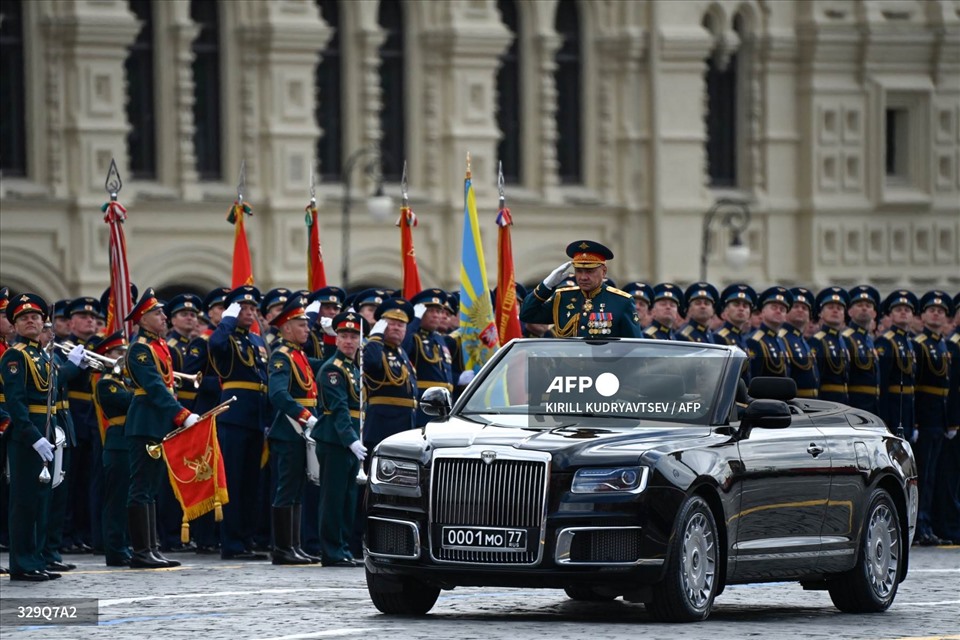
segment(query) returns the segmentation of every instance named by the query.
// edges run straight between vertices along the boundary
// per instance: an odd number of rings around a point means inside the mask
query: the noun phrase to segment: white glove
[[[421,320],[426,310],[426,305],[422,304],[417,304],[414,308],[414,313],[416,318]]]
[[[331,336],[336,336],[336,331],[332,327],[332,318],[324,317],[320,319],[320,325],[322,330],[324,334]]]
[[[359,461],[363,462],[367,456],[367,450],[365,446],[358,440],[353,442],[349,445],[349,449],[352,451]]]
[[[911,443],[917,443],[919,436],[919,429],[915,428],[914,429],[910,438]]]
[[[370,332],[370,336],[378,335],[382,335],[384,333],[387,326],[387,321],[384,319],[380,319],[375,323]]]
[[[311,429],[316,425],[318,421],[317,417],[311,415],[307,420],[304,426],[305,426],[306,429]]]
[[[476,372],[471,369],[463,371],[460,375],[457,382],[457,386],[466,386],[475,378]]]
[[[194,425],[199,421],[200,417],[197,413],[192,413],[184,420],[183,426],[186,428],[192,427]]]
[[[568,261],[558,267],[547,276],[542,282],[544,286],[550,289],[554,289],[557,285],[565,279],[566,274],[572,263]]]
[[[320,310],[321,305],[320,301],[314,301],[307,306],[305,310],[306,314],[318,314]]]
[[[227,308],[222,314],[221,318],[234,318],[238,317],[241,307],[239,303],[235,302],[230,304]]]
[[[955,437],[956,437],[958,433],[958,429],[948,429],[945,434],[945,438],[949,440],[951,440]]]
[[[54,448],[46,438],[42,437],[32,444],[32,446],[40,456],[43,461],[48,462],[53,461],[54,457]]]
[[[81,345],[75,345],[70,351],[67,356],[68,361],[82,369],[87,368],[87,364],[84,360],[84,347]]]

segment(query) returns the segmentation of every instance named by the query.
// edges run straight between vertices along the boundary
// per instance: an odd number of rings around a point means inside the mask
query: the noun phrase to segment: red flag
[[[104,221],[110,226],[109,247],[110,287],[106,328],[107,335],[122,330],[128,340],[134,330],[131,322],[125,320],[133,308],[130,279],[126,253],[125,237],[122,225],[127,216],[127,211],[117,200],[112,200],[101,207],[104,214]]]
[[[189,543],[189,521],[215,510],[215,521],[222,521],[222,506],[229,501],[224,464],[218,441],[214,414],[210,415],[190,427],[178,432],[164,440],[161,445],[171,485],[183,512],[181,540]]]
[[[422,290],[415,254],[412,230],[418,224],[416,216],[410,207],[403,206],[397,224],[401,229],[402,287],[403,297],[409,300],[411,298]]]
[[[509,208],[502,207],[498,213],[496,220],[498,227],[498,273],[495,309],[496,324],[501,347],[513,338],[522,338],[522,333],[519,318],[519,302],[516,297],[515,274],[512,252],[512,244],[510,228],[513,223]]]
[[[307,273],[307,287],[311,292],[327,286],[320,240],[319,229],[318,211],[313,201],[307,207],[306,223],[308,228]]]
[[[245,285],[252,285],[254,282],[251,259],[244,225],[245,215],[252,215],[252,209],[249,203],[235,201],[228,214],[227,220],[234,225],[235,231],[232,272],[232,283],[230,287],[234,288]]]

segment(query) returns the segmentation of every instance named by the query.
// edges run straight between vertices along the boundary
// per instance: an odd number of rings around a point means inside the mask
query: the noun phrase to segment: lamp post
[[[344,192],[342,204],[342,244],[341,285],[346,291],[349,283],[350,218],[351,201],[351,175],[355,167],[362,164],[363,170],[365,174],[376,179],[377,184],[375,193],[367,199],[368,212],[375,221],[383,221],[388,219],[393,207],[391,198],[384,194],[383,183],[383,175],[380,169],[382,154],[377,146],[361,147],[349,155],[344,163],[342,177]]]
[[[726,251],[726,260],[731,267],[738,269],[745,266],[750,256],[750,250],[742,241],[741,234],[749,224],[751,216],[748,206],[745,202],[724,198],[717,201],[706,213],[702,227],[702,239],[700,273],[700,280],[707,282],[707,267],[709,251],[709,230],[715,219],[719,219],[722,226],[730,229],[733,235],[729,246]]]

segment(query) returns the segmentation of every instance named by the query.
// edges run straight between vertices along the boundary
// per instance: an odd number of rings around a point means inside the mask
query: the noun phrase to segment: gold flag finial
[[[466,158],[466,178],[469,179],[472,177],[471,164],[471,156],[469,151],[467,151]]]

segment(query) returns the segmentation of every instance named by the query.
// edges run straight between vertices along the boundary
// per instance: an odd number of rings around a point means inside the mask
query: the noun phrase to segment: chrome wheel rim
[[[888,597],[895,587],[899,569],[899,535],[895,513],[885,504],[879,504],[872,512],[868,523],[867,534],[864,548],[866,573],[873,592],[881,599]]]
[[[714,587],[716,568],[716,553],[715,534],[705,515],[698,512],[690,519],[683,534],[681,552],[681,578],[685,595],[688,601],[694,608],[701,609],[708,604]]]

